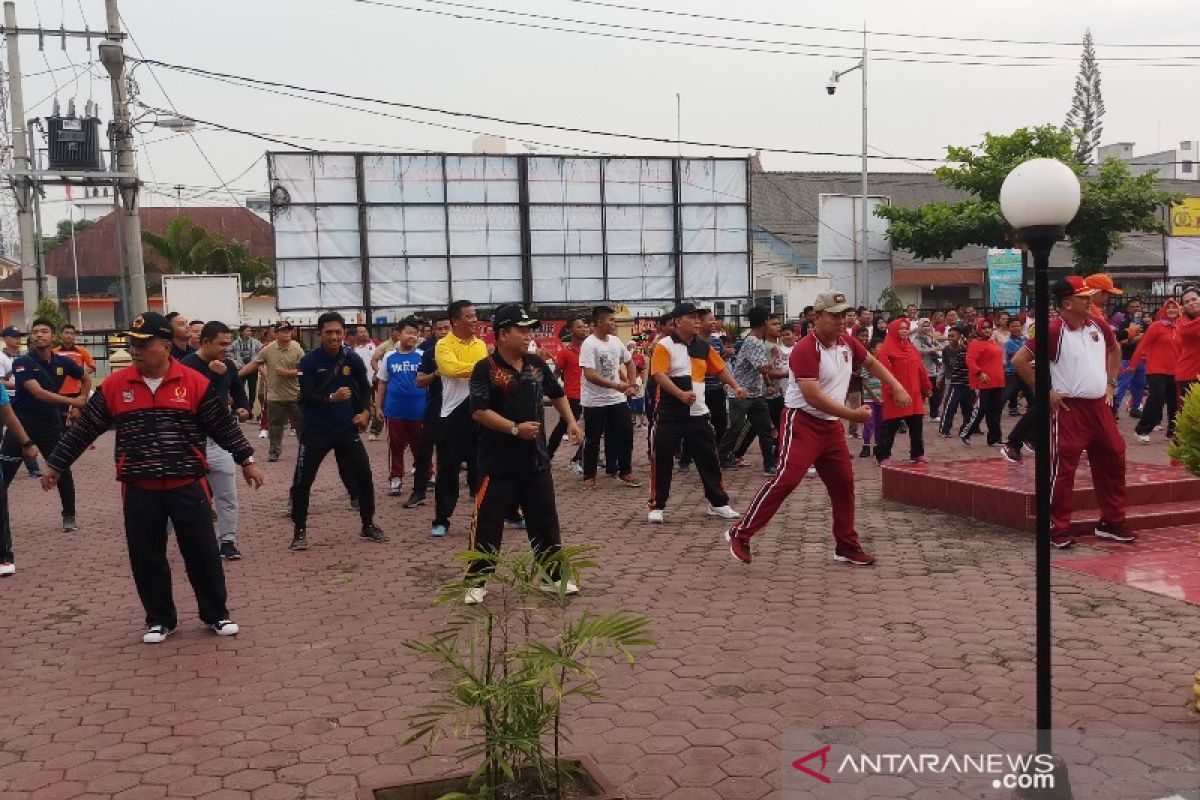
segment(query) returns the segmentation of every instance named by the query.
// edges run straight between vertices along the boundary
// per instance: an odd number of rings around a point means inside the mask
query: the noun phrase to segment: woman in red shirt
[[[883,413],[884,420],[879,434],[875,453],[877,461],[882,465],[891,464],[891,453],[895,437],[902,423],[907,423],[910,439],[910,461],[918,464],[927,462],[924,452],[922,427],[924,411],[924,399],[931,394],[932,386],[920,352],[913,346],[909,337],[909,321],[905,316],[890,322],[884,342],[875,353],[876,357],[894,376],[911,398],[911,403],[903,406],[897,404],[891,386],[885,382],[882,387]]]
[[[1188,391],[1200,378],[1200,290],[1190,287],[1181,294],[1182,315],[1178,320],[1176,326],[1176,337],[1179,350],[1179,358],[1175,375],[1180,401],[1186,397]]]
[[[966,357],[970,387],[978,392],[978,401],[968,423],[960,434],[960,440],[965,444],[969,444],[970,437],[980,431],[981,424],[986,418],[987,426],[987,446],[999,445],[1002,441],[1001,418],[1004,402],[1005,377],[1003,352],[992,337],[993,329],[991,321],[985,318],[978,321],[973,338],[968,346]]]
[[[1146,365],[1148,396],[1143,406],[1142,415],[1135,427],[1135,434],[1140,442],[1149,443],[1149,434],[1162,422],[1164,404],[1168,418],[1166,439],[1173,439],[1177,407],[1176,370],[1180,355],[1177,343],[1176,326],[1181,313],[1180,306],[1174,299],[1169,299],[1158,312],[1156,321],[1148,326],[1145,333],[1132,354],[1126,371],[1132,374],[1144,360]]]

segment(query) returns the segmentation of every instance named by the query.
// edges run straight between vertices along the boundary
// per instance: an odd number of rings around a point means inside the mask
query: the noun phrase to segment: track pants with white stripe
[[[1075,475],[1082,452],[1087,451],[1102,522],[1118,526],[1124,523],[1126,514],[1126,485],[1125,444],[1106,398],[1092,399],[1069,398],[1065,401],[1066,409],[1051,415],[1051,466],[1052,472],[1051,533],[1066,533],[1070,526],[1073,507]]]
[[[741,520],[732,527],[731,534],[747,539],[769,523],[784,501],[801,482],[810,466],[815,467],[830,496],[832,508],[833,534],[839,552],[857,550],[859,545],[855,524],[854,474],[850,454],[847,448],[845,431],[840,420],[821,420],[802,410],[787,408],[781,418],[779,465],[778,473],[763,484]]]
[[[939,431],[942,436],[950,436],[956,412],[961,412],[963,430],[969,422],[976,400],[974,391],[968,385],[960,384],[947,384],[942,401],[940,426]]]

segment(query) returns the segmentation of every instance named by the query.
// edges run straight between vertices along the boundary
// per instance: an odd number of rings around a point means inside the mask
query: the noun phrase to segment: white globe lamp
[[[1058,160],[1046,158],[1038,158],[1024,162],[1011,171],[1002,185],[1000,196],[1001,209],[1007,221],[1015,230],[1049,227],[1063,228],[1073,220],[1080,205],[1081,193],[1078,178],[1070,168]]]

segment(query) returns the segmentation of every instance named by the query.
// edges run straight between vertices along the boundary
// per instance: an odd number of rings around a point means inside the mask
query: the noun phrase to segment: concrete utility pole
[[[100,59],[110,76],[112,85],[115,164],[115,172],[134,175],[117,180],[122,217],[118,221],[122,229],[123,257],[122,272],[129,275],[129,306],[126,310],[130,316],[147,310],[148,304],[144,267],[139,210],[139,181],[136,175],[136,161],[125,71],[125,57],[120,37],[121,29],[117,0],[105,0],[108,39],[98,47]]]
[[[37,245],[35,241],[32,197],[34,180],[30,177],[13,176],[12,183],[16,201],[21,252],[23,307],[26,322],[33,319],[42,293],[42,288],[37,269]],[[15,3],[10,1],[4,3],[4,12],[9,80],[11,137],[13,149],[13,169],[31,171],[34,167],[25,125]]]

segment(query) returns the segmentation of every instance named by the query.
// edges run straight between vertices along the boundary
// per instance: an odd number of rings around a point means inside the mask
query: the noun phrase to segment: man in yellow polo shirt
[[[476,334],[477,315],[471,301],[459,300],[447,306],[452,331],[437,342],[435,353],[436,362],[442,385],[442,397],[436,444],[435,513],[430,535],[438,539],[448,533],[450,518],[458,501],[461,463],[467,463],[468,487],[472,496],[477,492],[479,480],[476,453],[477,425],[472,419],[468,399],[470,378],[476,364],[488,357],[487,346]]]

